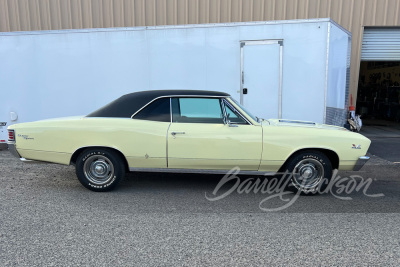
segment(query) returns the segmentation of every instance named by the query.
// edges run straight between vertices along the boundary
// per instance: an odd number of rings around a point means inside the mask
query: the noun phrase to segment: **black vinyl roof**
[[[193,90],[153,90],[149,91],[144,91],[132,93],[124,95],[103,107],[87,115],[87,117],[118,117],[129,118],[140,109],[145,105],[154,99],[159,97],[178,96],[215,96],[226,97],[231,95],[226,93],[213,91]]]

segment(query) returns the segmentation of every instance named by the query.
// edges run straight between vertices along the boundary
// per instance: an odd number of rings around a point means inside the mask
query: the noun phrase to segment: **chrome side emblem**
[[[356,146],[355,144],[352,144],[352,149],[361,149],[361,145],[360,144]]]
[[[33,140],[35,139],[28,136],[29,135],[24,135],[18,134],[18,137],[21,137],[26,140]]]

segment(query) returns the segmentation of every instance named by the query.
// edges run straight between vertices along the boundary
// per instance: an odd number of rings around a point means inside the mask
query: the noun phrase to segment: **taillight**
[[[8,130],[8,138],[9,136],[8,140],[11,141],[15,141],[15,134],[14,130]]]

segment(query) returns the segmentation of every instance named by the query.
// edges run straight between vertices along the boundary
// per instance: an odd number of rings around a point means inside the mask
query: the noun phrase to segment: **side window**
[[[182,123],[208,123],[223,124],[223,116],[220,99],[216,98],[172,98],[172,106],[173,122]]]
[[[156,100],[147,106],[133,117],[133,119],[146,120],[165,122],[170,122],[170,98],[162,98],[157,100]]]
[[[235,124],[248,124],[247,121],[242,118],[235,109],[231,108],[225,101],[225,109],[227,117],[230,122],[230,123]]]

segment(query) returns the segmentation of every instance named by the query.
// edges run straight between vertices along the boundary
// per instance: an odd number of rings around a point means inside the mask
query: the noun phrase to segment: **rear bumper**
[[[38,161],[35,161],[23,158],[24,157],[21,157],[16,148],[15,142],[8,142],[7,145],[8,145],[8,149],[11,153],[14,156],[19,159],[23,162],[28,163],[35,163]]]
[[[8,149],[11,153],[14,156],[19,159],[21,158],[21,157],[18,152],[16,148],[15,142],[8,142]]]
[[[365,164],[370,158],[371,157],[365,156],[361,156],[357,161],[355,167],[354,165],[353,171],[359,171]]]

